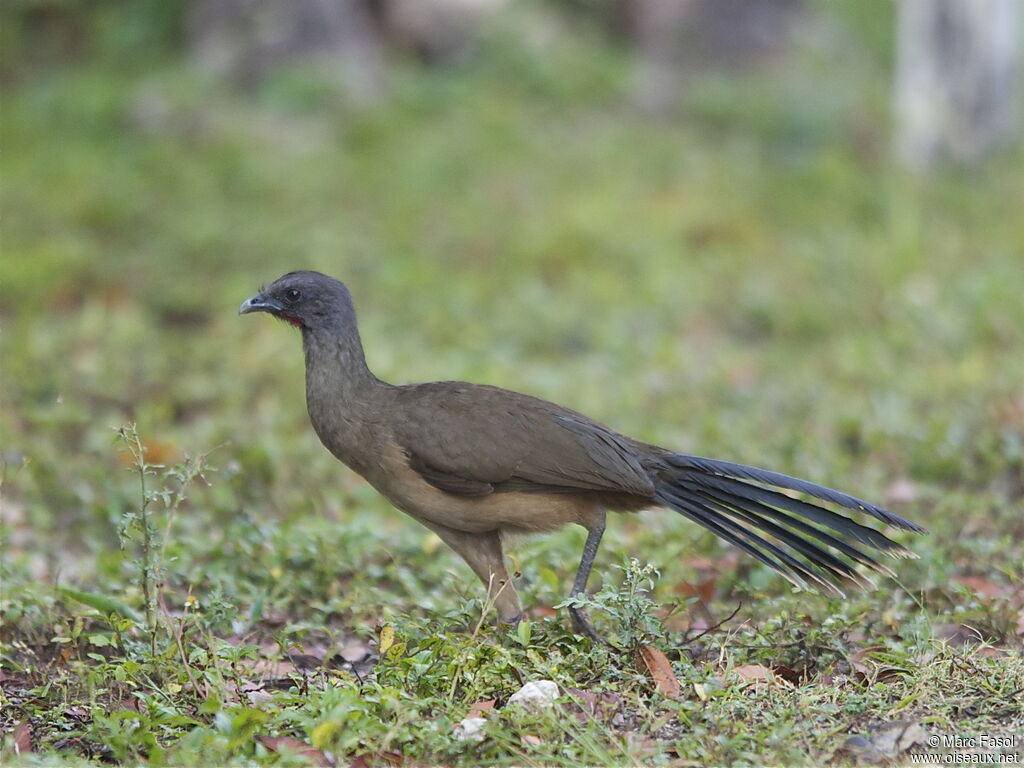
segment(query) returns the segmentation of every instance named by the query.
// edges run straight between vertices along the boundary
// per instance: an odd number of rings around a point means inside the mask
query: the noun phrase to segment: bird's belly
[[[416,519],[466,532],[482,532],[496,530],[528,532],[550,531],[570,523],[588,524],[599,512],[597,504],[584,496],[565,493],[541,493],[497,492],[482,496],[463,496],[443,491],[428,483],[409,466],[408,458],[396,448],[381,455],[379,464],[362,474],[377,490],[399,509]]]

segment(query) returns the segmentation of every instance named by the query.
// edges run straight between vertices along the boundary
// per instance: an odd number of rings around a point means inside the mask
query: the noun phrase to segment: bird
[[[523,606],[504,563],[503,542],[510,534],[551,532],[572,522],[588,531],[567,605],[573,631],[598,642],[603,640],[580,604],[606,527],[607,513],[658,507],[671,509],[773,569],[796,587],[841,597],[846,587],[874,588],[871,572],[892,576],[894,570],[863,550],[872,549],[896,558],[916,557],[913,552],[876,529],[829,508],[840,507],[897,529],[926,534],[922,527],[876,505],[825,486],[758,467],[681,453],[623,435],[579,412],[539,398],[489,385],[450,381],[394,385],[377,378],[367,365],[351,293],[344,283],[317,271],[290,271],[241,304],[239,314],[266,312],[300,329],[304,354],[307,411],[314,430],[327,450],[364,479],[396,507],[432,531],[465,561],[485,586],[500,623],[514,625],[523,618]]]

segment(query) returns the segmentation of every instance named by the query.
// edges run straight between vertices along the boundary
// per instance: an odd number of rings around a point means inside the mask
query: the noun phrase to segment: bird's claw
[[[511,618],[501,618],[499,615],[499,624],[507,626],[514,627],[520,623],[524,619],[525,615],[523,611],[520,611]]]
[[[586,613],[581,609],[570,605],[568,609],[570,616],[573,629],[575,633],[585,636],[596,642],[613,647],[594,627]]]

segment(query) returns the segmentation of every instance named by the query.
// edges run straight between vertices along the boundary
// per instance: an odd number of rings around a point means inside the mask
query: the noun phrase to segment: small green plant
[[[582,594],[560,603],[556,608],[572,606],[603,611],[616,623],[621,634],[620,640],[625,647],[633,649],[656,638],[664,637],[663,627],[654,612],[658,605],[649,597],[660,574],[653,565],[640,563],[637,558],[624,558],[623,564],[615,567],[623,572],[623,578],[620,584],[606,583],[600,591],[592,595]]]
[[[146,627],[151,655],[156,658],[159,630],[157,607],[163,584],[163,572],[166,543],[170,536],[175,514],[186,498],[187,488],[198,478],[204,478],[208,453],[186,458],[182,464],[167,469],[162,465],[148,463],[146,452],[135,423],[116,428],[118,439],[124,443],[132,458],[130,469],[139,476],[139,502],[137,508],[129,508],[122,514],[118,532],[123,549],[131,543],[137,534],[139,538],[139,557],[135,562],[143,595]],[[159,532],[155,523],[153,506],[154,502],[161,502],[166,519],[163,533]],[[159,477],[159,485],[155,490],[147,484],[147,477]]]

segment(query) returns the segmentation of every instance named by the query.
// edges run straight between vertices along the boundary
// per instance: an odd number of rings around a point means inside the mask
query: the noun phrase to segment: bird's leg
[[[461,531],[434,524],[426,524],[447,544],[464,559],[488,589],[488,599],[496,608],[500,622],[506,624],[517,624],[523,617],[521,602],[505,566],[499,531],[491,531],[474,533]]]
[[[581,560],[570,595],[570,599],[585,592],[590,572],[598,550],[601,539],[605,530],[606,514],[602,508],[588,528],[588,533]],[[581,609],[570,605],[568,609],[571,619],[573,628],[576,633],[584,635],[598,642],[606,643],[603,637],[596,631],[585,612]]]

